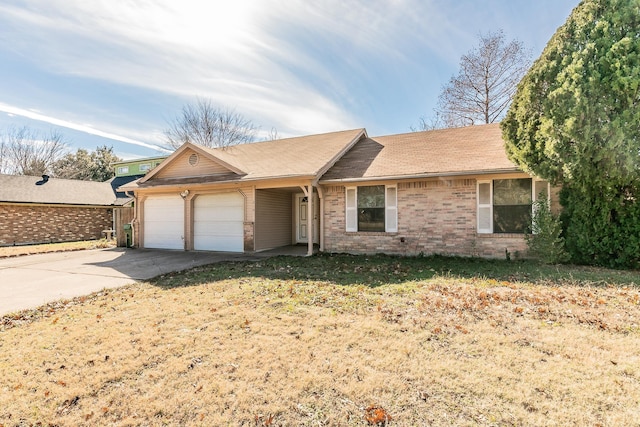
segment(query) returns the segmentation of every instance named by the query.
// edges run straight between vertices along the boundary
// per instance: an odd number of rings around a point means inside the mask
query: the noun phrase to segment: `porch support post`
[[[319,229],[319,248],[320,252],[324,252],[324,209],[323,196],[324,196],[322,187],[318,186],[317,189],[319,197],[320,208]]]
[[[307,233],[308,247],[307,256],[312,256],[313,254],[314,221],[313,220],[313,185],[309,184],[311,185],[305,186],[301,186],[305,196],[307,197]]]

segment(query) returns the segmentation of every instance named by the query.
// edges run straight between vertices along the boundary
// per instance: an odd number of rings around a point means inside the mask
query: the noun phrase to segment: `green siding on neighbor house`
[[[113,164],[116,176],[119,177],[141,175],[145,174],[160,164],[167,157],[154,157],[156,158],[135,159],[135,160],[119,162]]]

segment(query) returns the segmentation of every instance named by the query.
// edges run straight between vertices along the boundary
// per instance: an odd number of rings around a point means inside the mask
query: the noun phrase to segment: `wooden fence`
[[[131,244],[131,237],[128,237],[124,229],[124,225],[132,222],[134,215],[134,207],[122,207],[114,209],[114,223],[117,241],[117,246],[121,247],[125,247]]]

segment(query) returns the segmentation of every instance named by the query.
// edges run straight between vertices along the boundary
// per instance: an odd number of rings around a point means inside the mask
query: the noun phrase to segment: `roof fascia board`
[[[120,206],[113,203],[108,205],[92,204],[83,204],[61,203],[54,203],[32,202],[8,201],[0,201],[0,205],[15,205],[37,207],[71,207],[80,208],[78,207],[87,208],[112,208]]]
[[[209,182],[197,182],[191,183],[177,182],[180,178],[176,179],[176,182],[168,182],[151,186],[141,186],[133,188],[118,187],[118,191],[131,191],[138,192],[152,189],[183,188],[194,188],[220,186],[235,185],[243,186],[244,185],[254,185],[259,182],[273,182],[286,183],[289,185],[296,185],[300,182],[306,182],[314,179],[315,175],[292,175],[290,176],[282,177],[282,176],[267,178],[261,178],[234,180],[230,180]],[[268,186],[263,188],[269,188]]]

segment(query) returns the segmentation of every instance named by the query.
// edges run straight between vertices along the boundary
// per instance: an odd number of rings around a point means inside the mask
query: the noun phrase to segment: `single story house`
[[[97,239],[105,236],[104,230],[114,230],[118,212],[132,202],[132,198],[123,194],[118,197],[115,191],[116,182],[97,182],[52,178],[46,175],[40,176],[29,176],[0,174],[0,246],[61,242]]]
[[[315,247],[324,252],[415,254],[447,254],[494,257],[526,252],[525,233],[530,227],[533,200],[540,196],[549,198],[553,207],[557,207],[557,190],[545,182],[523,172],[507,158],[499,124],[369,137],[365,128],[212,149],[187,142],[144,177],[119,188],[135,196],[134,245],[139,247],[184,250],[251,252],[295,244],[305,244],[310,255]]]

